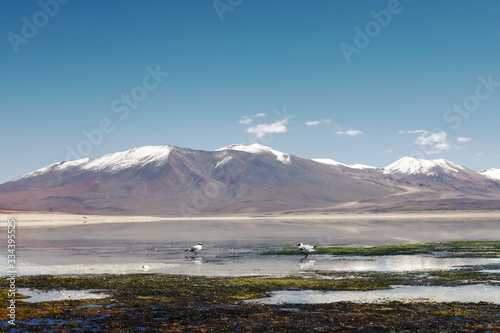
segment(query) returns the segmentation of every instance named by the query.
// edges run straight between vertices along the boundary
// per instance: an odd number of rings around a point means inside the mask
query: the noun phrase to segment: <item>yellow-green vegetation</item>
[[[478,257],[487,258],[495,258],[500,257],[500,241],[454,241],[450,242],[425,243],[409,244],[400,244],[375,246],[357,247],[337,245],[320,246],[315,249],[315,254],[345,255],[368,256],[397,255],[408,255],[429,254],[438,255],[442,257],[463,257],[474,258]],[[287,246],[277,250],[270,250],[262,252],[263,255],[304,255],[294,247]]]
[[[500,306],[486,303],[469,304],[465,303],[403,302],[369,303],[362,304],[346,302],[312,305],[261,305],[241,303],[242,299],[260,297],[273,290],[296,289],[339,290],[363,290],[379,288],[388,288],[390,284],[413,283],[417,284],[442,279],[452,281],[456,278],[462,279],[466,273],[468,278],[474,278],[474,273],[481,274],[470,269],[460,271],[440,272],[433,274],[413,273],[409,274],[371,273],[343,275],[339,274],[334,279],[290,277],[277,278],[255,277],[221,278],[174,276],[156,274],[64,276],[60,277],[46,276],[19,277],[17,282],[20,287],[30,287],[44,289],[101,289],[110,294],[110,298],[36,303],[26,303],[19,300],[16,307],[16,329],[23,331],[35,330],[56,332],[77,331],[108,331],[199,332],[270,331],[281,332],[308,331],[312,327],[321,332],[354,330],[359,331],[454,331],[469,332],[490,330],[495,331],[500,329]],[[0,330],[8,331],[10,327],[4,325]],[[424,275],[430,277],[428,281],[422,280]]]
[[[205,302],[233,302],[237,300],[262,297],[273,291],[302,289],[331,291],[336,290],[363,290],[386,289],[393,285],[434,285],[449,286],[467,284],[488,283],[494,285],[500,285],[499,273],[483,273],[481,269],[499,269],[500,265],[467,266],[456,270],[394,273],[388,272],[350,272],[308,271],[307,277],[299,276],[277,277],[210,277],[155,274],[103,275],[53,276],[28,276],[18,277],[16,282],[18,287],[25,287],[46,290],[74,289],[78,290],[85,289],[103,290],[113,298],[158,296],[177,299],[186,299],[194,297]]]
[[[344,278],[340,275],[338,279],[311,279],[299,277],[284,277],[280,278],[258,277],[196,277],[155,274],[132,274],[130,275],[92,275],[70,276],[33,276],[19,277],[17,281],[18,287],[27,287],[45,290],[54,289],[95,289],[104,290],[115,298],[159,296],[178,299],[195,297],[206,302],[227,302],[264,296],[268,293],[276,290],[299,289],[332,290],[368,290],[389,288],[389,284],[394,284],[395,280],[386,276],[382,279],[374,278]]]
[[[468,332],[485,331],[500,331],[500,305],[485,303],[386,302],[382,303],[358,303],[344,302],[310,305],[267,305],[246,303],[242,301],[264,297],[274,291],[285,290],[321,290],[325,291],[389,289],[393,285],[426,285],[449,286],[481,283],[500,286],[499,264],[488,264],[463,267],[451,270],[412,272],[353,272],[307,271],[305,275],[280,277],[208,277],[154,274],[53,276],[20,276],[16,278],[16,286],[46,290],[98,290],[110,295],[104,299],[71,300],[35,303],[23,302],[23,296],[16,295],[16,330],[61,332],[74,331],[106,331],[199,332],[270,331],[281,332],[308,331],[313,327],[318,332],[353,331],[410,331],[429,332],[452,331]],[[319,253],[363,255],[431,254],[441,256],[457,255],[464,256],[499,255],[499,242],[448,242],[442,243],[399,245],[368,247],[327,247],[318,249]],[[6,315],[8,284],[7,278],[0,281],[0,314],[4,319]],[[0,331],[8,331],[13,328],[6,321],[0,324]],[[290,248],[293,254],[298,251]]]
[[[0,289],[0,299],[5,300],[6,300],[11,297],[9,297],[9,289],[7,287],[1,288]],[[15,297],[16,300],[20,300],[28,298],[27,296],[19,295],[21,294],[17,293],[16,292]]]
[[[431,327],[437,331],[456,331],[469,332],[489,330],[500,330],[500,306],[486,303],[469,304],[465,303],[403,302],[369,303],[363,304],[346,302],[312,305],[262,305],[243,303],[242,300],[263,297],[271,291],[301,289],[326,290],[360,290],[385,289],[397,284],[414,285],[452,285],[470,283],[499,283],[498,274],[480,272],[482,268],[499,269],[498,265],[466,267],[449,271],[394,273],[360,273],[308,272],[308,277],[295,276],[285,277],[197,277],[154,274],[60,276],[25,276],[16,278],[16,286],[49,290],[58,289],[97,289],[109,294],[109,298],[36,303],[27,303],[18,298],[16,306],[16,329],[58,332],[71,331],[120,331],[197,332],[270,331],[283,332],[306,331],[312,327],[325,332],[350,330],[385,331],[395,330],[424,331]],[[2,331],[7,331],[9,326],[0,326]],[[4,296],[6,289],[0,289],[0,295]],[[5,308],[6,303],[2,301],[1,307]],[[4,279],[2,287],[8,286]]]

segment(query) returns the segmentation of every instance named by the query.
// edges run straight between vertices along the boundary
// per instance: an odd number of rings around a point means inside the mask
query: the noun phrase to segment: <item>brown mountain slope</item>
[[[334,167],[287,154],[287,161],[280,160],[270,151],[255,153],[229,149],[212,152],[200,151],[169,146],[137,147],[130,151],[110,154],[94,160],[89,159],[56,164],[19,178],[0,186],[0,205],[13,209],[86,213],[115,214],[196,215],[205,214],[275,211],[291,209],[329,206],[336,203],[389,195],[404,191],[385,180],[387,176],[361,170],[357,171],[342,167]]]

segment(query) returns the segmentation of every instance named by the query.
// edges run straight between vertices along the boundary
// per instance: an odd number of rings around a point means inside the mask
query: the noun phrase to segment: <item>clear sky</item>
[[[0,54],[1,166],[0,183],[53,163],[85,157],[94,157],[143,145],[166,144],[204,150],[213,150],[230,144],[259,142],[284,152],[308,158],[330,158],[347,164],[360,163],[376,166],[385,166],[406,155],[431,159],[444,158],[473,169],[500,168],[500,1],[430,0],[349,1],[331,0],[304,1],[300,0],[165,0],[143,1],[117,0],[0,1]]]

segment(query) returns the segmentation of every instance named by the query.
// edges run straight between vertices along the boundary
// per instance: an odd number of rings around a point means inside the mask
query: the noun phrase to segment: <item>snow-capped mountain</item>
[[[130,150],[113,153],[105,155],[96,159],[85,158],[73,161],[56,163],[24,175],[13,180],[14,181],[36,177],[52,172],[62,172],[66,170],[73,170],[76,168],[80,170],[99,172],[107,171],[112,172],[129,168],[137,168],[149,164],[153,164],[160,166],[166,163],[169,155],[173,147],[165,145],[163,146],[148,146],[138,147]]]
[[[383,174],[390,176],[397,182],[424,189],[429,189],[442,195],[458,195],[475,195],[473,194],[486,195],[489,191],[497,192],[500,187],[500,183],[494,181],[477,172],[444,159],[427,160],[423,159],[408,157],[404,157],[382,169]]]
[[[348,167],[356,169],[377,169],[379,168],[372,166],[363,164],[355,163],[357,164],[348,165]]]
[[[218,151],[229,150],[233,150],[242,151],[255,154],[269,153],[275,155],[278,161],[282,163],[287,165],[291,164],[291,159],[290,155],[278,151],[266,146],[262,145],[258,143],[254,143],[249,145],[235,144],[215,150]]]
[[[500,169],[490,168],[492,169],[483,170],[479,172],[481,174],[489,178],[497,180],[500,180]]]
[[[456,173],[465,170],[465,168],[461,166],[444,159],[428,160],[410,157],[404,157],[383,168],[383,174],[397,174],[414,175],[437,176],[442,172],[449,174]]]
[[[314,161],[325,164],[339,166],[347,166],[347,165],[336,161],[331,159],[325,158],[318,158],[314,159],[311,159]]]
[[[343,202],[360,200],[376,196],[399,193],[403,190],[389,186],[384,179],[368,179],[366,175],[355,178],[334,167],[284,153],[262,145],[233,145],[213,151],[203,151],[171,146],[147,146],[110,154],[97,158],[57,163],[17,178],[0,186],[0,207],[20,209],[88,213],[185,215],[252,212],[321,207]]]
[[[213,151],[203,151],[166,145],[140,147],[95,158],[56,163],[32,172],[0,185],[0,207],[14,209],[69,212],[76,213],[148,215],[195,215],[264,212],[305,209],[347,209],[351,210],[412,209],[487,209],[500,206],[500,182],[446,160],[427,160],[405,157],[383,168],[375,168],[360,164],[348,165],[328,159],[307,159],[281,152],[259,144],[246,145],[232,145]]]
[[[312,159],[312,160],[320,163],[338,166],[342,166],[351,168],[356,169],[377,169],[377,167],[369,166],[370,165],[358,164],[349,165],[342,163],[338,162],[334,160],[326,158],[315,158],[317,159]]]

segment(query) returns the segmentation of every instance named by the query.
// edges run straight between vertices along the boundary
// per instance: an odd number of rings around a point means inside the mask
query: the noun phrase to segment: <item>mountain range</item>
[[[86,158],[73,161],[56,163],[24,175],[0,185],[0,207],[11,209],[94,214],[152,215],[181,216],[274,212],[361,212],[447,210],[491,210],[500,208],[500,169],[493,169],[477,172],[443,159],[431,160],[404,157],[381,169],[361,164],[348,165],[328,159],[308,159],[284,153],[259,144],[233,145],[213,151],[194,150],[167,145],[138,147],[130,150],[110,154],[94,159]]]

